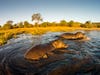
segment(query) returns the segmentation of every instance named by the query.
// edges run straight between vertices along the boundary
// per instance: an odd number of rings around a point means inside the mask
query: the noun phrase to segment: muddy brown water
[[[41,59],[38,61],[28,60],[24,58],[24,54],[30,47],[34,45],[33,42],[44,43],[48,42],[52,40],[57,39],[56,35],[59,35],[63,33],[64,32],[56,32],[54,33],[50,32],[41,36],[37,37],[30,37],[23,39],[25,40],[20,40],[16,42],[15,43],[13,39],[13,43],[7,44],[4,46],[0,47],[0,75],[100,75],[100,31],[81,31],[83,32],[89,37],[92,39],[88,41],[74,40],[63,40],[64,43],[69,44],[69,46],[66,50],[68,51],[66,52],[64,52],[54,51],[54,55],[48,57],[50,58],[46,59]],[[23,35],[26,36],[28,35]]]

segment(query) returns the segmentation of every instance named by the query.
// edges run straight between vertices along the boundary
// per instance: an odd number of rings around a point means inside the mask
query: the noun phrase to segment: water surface
[[[3,75],[7,75],[8,72],[12,74],[9,75],[100,75],[100,31],[81,31],[83,32],[89,37],[92,39],[87,41],[73,40],[63,40],[64,43],[69,45],[69,47],[65,49],[69,51],[68,53],[59,53],[55,56],[49,56],[49,58],[47,59],[43,59],[39,61],[34,61],[26,60],[24,57],[25,52],[31,47],[35,44],[40,44],[48,43],[50,41],[57,39],[56,35],[57,37],[65,32],[49,32],[40,36],[35,36],[24,34],[18,36],[20,37],[16,39],[12,39],[8,41],[11,42],[1,47],[0,48],[0,74]],[[74,33],[78,31],[73,32]],[[70,52],[71,50],[72,52],[72,53]]]

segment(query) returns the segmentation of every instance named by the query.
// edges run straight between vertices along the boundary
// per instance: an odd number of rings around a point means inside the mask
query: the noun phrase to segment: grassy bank
[[[16,38],[16,35],[24,33],[29,33],[35,35],[40,35],[45,33],[49,31],[54,32],[64,32],[69,31],[82,30],[100,30],[100,28],[82,28],[68,27],[64,27],[59,26],[55,27],[40,27],[26,28],[20,28],[14,29],[4,30],[0,30],[0,45],[2,45],[6,43],[7,41],[8,40],[12,38]]]

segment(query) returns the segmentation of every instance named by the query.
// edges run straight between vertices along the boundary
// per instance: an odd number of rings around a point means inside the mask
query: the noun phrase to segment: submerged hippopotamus
[[[41,58],[48,58],[48,56],[47,56],[50,52],[55,50],[58,49],[63,48],[67,48],[68,46],[68,45],[63,43],[63,42],[59,40],[55,40],[53,41],[52,41],[48,43],[36,45],[37,46],[33,47],[26,52],[24,56],[26,59],[35,60],[39,60]]]
[[[91,54],[89,54],[87,49],[89,49],[88,46],[89,43],[77,41],[69,40],[64,40],[64,42],[61,41],[57,39],[57,40],[52,41],[48,43],[44,44],[37,45],[31,48],[30,47],[34,45],[28,41],[25,43],[18,42],[11,45],[5,45],[5,46],[0,48],[0,75],[89,75],[100,75],[100,64],[95,61],[99,61],[93,59],[97,59],[91,56],[87,56]],[[54,51],[59,51],[60,48],[62,48],[66,49],[68,47],[69,50],[73,49],[74,51],[78,51],[80,52],[79,54],[75,53],[73,54],[65,53],[61,53],[53,52],[58,55],[54,56],[54,54],[50,56],[48,56],[48,53]],[[26,60],[28,59],[33,59],[31,60]],[[64,43],[68,43],[65,45]],[[68,51],[68,50],[64,51],[64,52]],[[36,56],[33,54],[37,54]],[[43,58],[42,60],[39,58]],[[46,58],[48,59],[43,59]],[[34,61],[37,60],[39,61]]]
[[[70,40],[89,40],[91,39],[84,34],[85,33],[79,32],[74,33],[76,34],[70,33],[65,33],[59,36],[61,38],[67,39]]]
[[[35,74],[40,72],[40,70],[43,70],[41,69],[47,65],[47,64],[52,63],[59,60],[60,61],[61,59],[65,59],[65,57],[61,55],[55,55],[54,57],[54,54],[48,57],[47,54],[51,51],[55,50],[56,48],[56,50],[62,48],[67,48],[68,46],[68,45],[63,43],[63,42],[59,40],[56,40],[52,41],[48,43],[44,44],[40,44],[35,46],[30,49],[29,48],[34,45],[30,43],[27,44],[17,43],[14,45],[10,47],[10,45],[6,46],[4,46],[5,48],[3,49],[3,46],[0,52],[0,75],[35,75]],[[28,59],[33,59],[31,60],[26,60]],[[49,58],[48,59],[44,59],[45,58]],[[43,59],[39,59],[42,58],[43,58]]]

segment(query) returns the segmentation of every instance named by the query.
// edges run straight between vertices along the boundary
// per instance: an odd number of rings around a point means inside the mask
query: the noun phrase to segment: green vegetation
[[[100,23],[93,23],[90,21],[86,21],[85,23],[75,22],[72,20],[68,22],[66,20],[62,20],[58,23],[54,22],[45,22],[39,23],[40,21],[44,21],[43,20],[40,13],[35,13],[37,14],[33,14],[32,17],[32,21],[36,22],[34,23],[36,24],[31,24],[27,21],[21,22],[14,24],[13,25],[13,21],[10,20],[5,23],[4,25],[0,26],[0,45],[2,45],[6,43],[7,41],[8,40],[12,38],[16,38],[16,35],[23,33],[29,33],[35,35],[39,34],[43,34],[49,31],[54,32],[60,31],[58,32],[63,31],[67,31],[71,30],[69,31],[75,30],[79,30],[77,29],[81,30],[85,30],[86,28],[86,30],[90,29],[88,30],[95,29],[99,29],[100,27]]]
[[[49,27],[58,26],[71,27],[75,27],[88,28],[100,28],[100,23],[93,23],[89,21],[88,21],[84,23],[76,22],[72,21],[72,20],[68,22],[64,20],[62,20],[58,23],[54,22],[45,22],[39,23],[41,24],[35,23],[34,25],[29,23],[28,21],[21,22],[16,24],[8,23],[8,22],[1,26],[0,27],[1,30],[6,29],[6,30],[9,29],[24,28],[28,28],[37,27]]]

